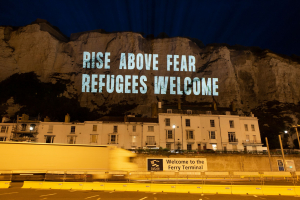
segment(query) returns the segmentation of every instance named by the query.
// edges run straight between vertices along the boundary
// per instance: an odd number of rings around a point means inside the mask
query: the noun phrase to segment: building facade
[[[122,148],[129,149],[152,148],[166,148],[172,150],[177,149],[203,151],[201,150],[252,151],[261,151],[266,149],[261,142],[261,138],[258,125],[258,119],[252,114],[249,116],[240,116],[229,111],[223,112],[213,112],[209,111],[203,112],[197,112],[190,110],[175,110],[167,109],[166,112],[159,111],[156,118],[140,118],[132,116],[118,117],[107,117],[96,121],[74,122],[70,122],[70,118],[67,114],[65,122],[52,122],[47,118],[43,121],[29,120],[25,114],[14,123],[0,123],[0,141],[36,142],[45,143],[89,144],[96,145],[113,145]]]

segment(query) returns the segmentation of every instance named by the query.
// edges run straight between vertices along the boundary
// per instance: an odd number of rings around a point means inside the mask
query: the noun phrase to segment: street
[[[5,189],[0,189],[0,199],[3,200],[67,200],[65,199],[72,200],[125,200],[123,199],[130,200],[181,200],[185,199],[194,200],[223,200],[227,199],[234,200],[249,200],[253,199],[259,200],[263,199],[268,200],[279,200],[299,198],[300,196],[277,196],[255,195],[231,195],[209,194],[189,194],[167,193],[140,192],[126,192],[104,191],[90,191],[70,190],[32,189],[21,189],[22,183],[18,182],[12,184],[11,188]]]

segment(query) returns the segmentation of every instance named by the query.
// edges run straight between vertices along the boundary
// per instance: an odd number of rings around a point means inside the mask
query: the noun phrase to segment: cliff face
[[[166,95],[154,94],[154,76],[169,76],[181,77],[181,88],[183,88],[183,81],[184,77],[218,78],[218,96],[213,96],[219,106],[228,107],[232,101],[235,101],[236,107],[244,111],[249,111],[267,102],[276,100],[282,103],[297,104],[300,100],[300,95],[298,87],[300,83],[300,64],[266,51],[256,53],[249,50],[239,50],[229,49],[224,46],[208,46],[200,49],[194,42],[186,38],[170,38],[147,40],[137,33],[128,32],[110,33],[104,33],[100,30],[71,35],[71,41],[57,31],[47,23],[41,22],[18,28],[6,27],[0,27],[0,80],[3,92],[7,86],[3,83],[9,84],[11,92],[18,90],[12,86],[16,81],[20,80],[16,75],[32,72],[38,76],[37,84],[61,84],[61,90],[59,94],[55,93],[58,98],[62,97],[74,100],[82,107],[87,108],[96,115],[115,114],[122,114],[126,111],[150,116],[151,103],[156,103],[158,99],[169,102],[174,102],[180,99],[186,102],[212,102],[212,96],[200,95],[169,95],[169,87]],[[112,92],[94,93],[88,92],[82,93],[82,74],[94,74],[129,75],[147,76],[147,94],[120,93]],[[158,54],[158,70],[145,70],[145,62],[143,70],[129,70],[119,69],[121,53],[145,54]],[[110,52],[110,69],[83,69],[83,51],[94,52]],[[183,55],[193,55],[196,59],[196,72],[176,71],[167,71],[167,55],[179,55],[179,59]],[[1,98],[2,114],[7,113],[11,115],[26,105],[21,105],[20,101],[14,103],[15,95],[6,92]],[[8,80],[15,74],[14,82]],[[24,78],[24,85],[28,84]],[[15,105],[16,109],[10,109]]]

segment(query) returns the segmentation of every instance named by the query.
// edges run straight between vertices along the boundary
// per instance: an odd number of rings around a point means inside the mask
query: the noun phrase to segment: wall
[[[226,154],[228,155],[212,154],[208,154],[186,155],[171,155],[168,157],[167,156],[153,155],[138,154],[135,160],[136,165],[137,164],[140,171],[146,171],[147,164],[146,161],[147,158],[180,158],[186,157],[195,158],[207,158],[207,165],[208,171],[251,171],[260,172],[271,171],[270,168],[269,159],[268,155],[256,155],[250,154],[242,155]],[[285,160],[294,160],[296,170],[300,172],[300,155],[290,156],[285,155]],[[271,158],[272,169],[274,172],[278,171],[277,160],[282,159],[282,156],[278,155],[272,155]]]

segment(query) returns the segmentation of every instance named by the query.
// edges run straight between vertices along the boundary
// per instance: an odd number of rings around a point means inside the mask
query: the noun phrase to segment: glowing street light
[[[283,132],[286,134],[289,132],[286,130]]]

